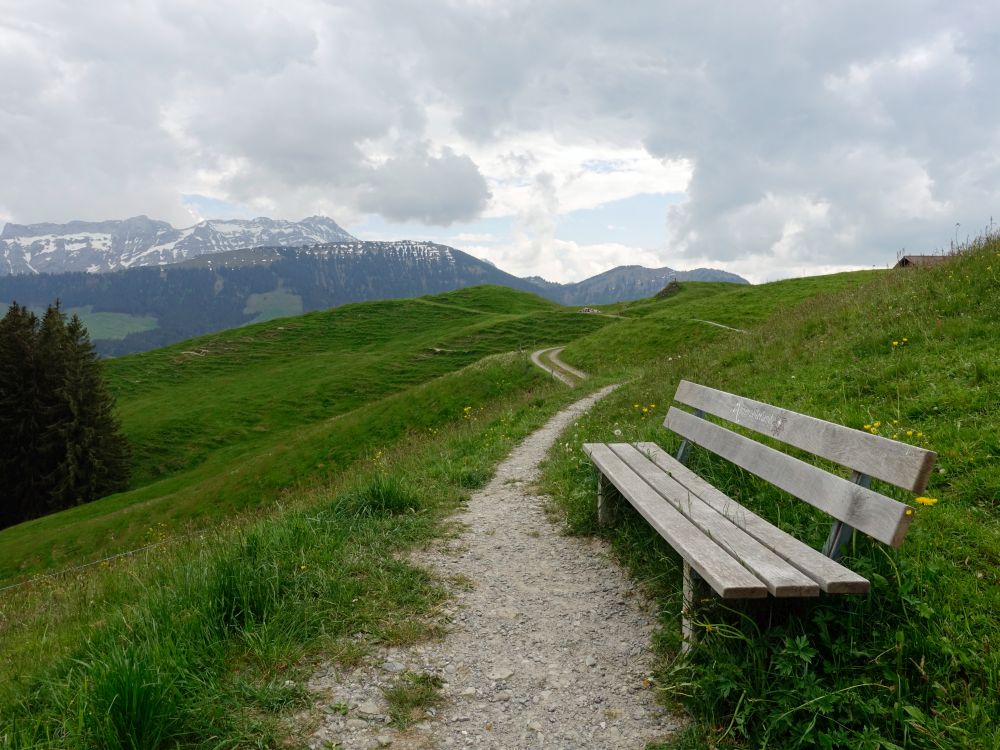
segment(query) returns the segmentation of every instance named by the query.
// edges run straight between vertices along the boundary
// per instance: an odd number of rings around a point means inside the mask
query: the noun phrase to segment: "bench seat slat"
[[[760,433],[862,473],[916,493],[924,491],[937,456],[934,452],[729,393],[686,381],[681,381],[674,396],[677,401]]]
[[[811,465],[782,452],[671,406],[664,424],[681,436],[709,450],[870,536],[894,547],[900,546],[913,517],[913,509],[904,504]]]
[[[768,592],[765,585],[673,507],[663,501],[647,483],[631,469],[606,444],[584,444],[583,449],[602,473],[705,581],[723,598],[765,598]]]
[[[636,443],[636,448],[680,484],[699,496],[703,502],[724,516],[731,519],[764,545],[817,582],[823,591],[830,594],[862,594],[868,592],[870,585],[868,580],[826,556],[753,513],[710,484],[671,456],[654,442]]]
[[[820,588],[816,582],[783,559],[728,518],[703,501],[699,495],[672,478],[631,444],[609,444],[611,450],[668,502],[766,584],[770,593],[776,597],[803,597],[818,596]]]

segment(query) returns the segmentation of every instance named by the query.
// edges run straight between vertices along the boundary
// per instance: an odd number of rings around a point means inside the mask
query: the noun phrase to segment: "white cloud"
[[[200,3],[190,0],[85,4],[0,0],[0,162],[5,166],[0,199],[10,219],[21,222],[120,217],[139,212],[185,224],[191,218],[181,196],[199,194],[284,218],[324,212],[347,224],[362,222],[366,213],[442,226],[481,217],[512,217],[515,237],[489,242],[521,271],[575,279],[608,262],[718,265],[756,276],[890,263],[899,249],[930,250],[951,240],[954,225],[983,226],[1000,200],[1000,104],[994,92],[1000,52],[992,37],[1000,9],[991,4],[910,2],[814,4],[778,1],[711,7],[683,0],[610,4],[596,0],[382,2],[301,0]],[[558,217],[641,194],[686,192],[688,200],[664,213],[666,246],[646,248],[567,241],[558,234]]]
[[[615,243],[582,244],[577,242],[554,239],[548,241],[543,252],[529,240],[522,238],[517,241],[505,244],[471,245],[462,248],[468,253],[488,260],[509,273],[520,276],[537,275],[549,280],[565,283],[579,281],[617,266],[628,265],[641,265],[656,268],[667,265],[656,251]]]

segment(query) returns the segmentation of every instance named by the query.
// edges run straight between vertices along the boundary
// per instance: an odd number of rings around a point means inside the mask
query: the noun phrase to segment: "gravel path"
[[[561,359],[559,355],[561,354],[565,347],[558,347],[550,350],[548,356],[551,363],[558,368],[581,380],[585,379],[589,376],[584,372],[568,364]]]
[[[444,640],[379,652],[363,666],[341,674],[332,665],[316,674],[308,687],[322,694],[323,722],[310,741],[311,748],[529,748],[641,748],[651,741],[667,738],[681,723],[655,704],[648,645],[656,622],[645,599],[610,558],[602,542],[567,537],[543,515],[544,498],[533,494],[531,484],[538,475],[538,463],[563,429],[612,389],[613,385],[574,403],[515,448],[489,484],[474,495],[460,519],[467,526],[461,535],[414,559],[453,584],[454,598],[442,614],[449,630]],[[402,733],[389,726],[383,689],[396,683],[404,672],[428,673],[442,678],[444,702]]]
[[[551,349],[541,349],[536,351],[531,354],[531,361],[537,366],[554,377],[571,387],[575,385],[576,381],[570,373],[563,371],[557,367],[548,365],[541,357],[546,354],[555,350]]]

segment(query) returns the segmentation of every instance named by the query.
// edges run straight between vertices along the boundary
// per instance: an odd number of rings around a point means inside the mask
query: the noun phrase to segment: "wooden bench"
[[[812,597],[821,594],[857,594],[869,591],[869,581],[838,563],[841,549],[855,529],[894,547],[900,546],[913,518],[914,508],[869,489],[871,477],[919,494],[925,487],[937,454],[920,448],[682,380],[674,400],[696,410],[693,414],[671,406],[663,424],[684,439],[675,458],[653,443],[588,443],[582,447],[598,470],[598,518],[603,525],[614,521],[618,496],[626,498],[682,557],[684,564],[682,627],[684,650],[690,647],[694,633],[689,617],[695,581],[692,570],[723,598]],[[740,505],[684,466],[692,443],[705,448],[832,516],[832,528],[822,552],[814,549]],[[707,413],[848,468],[852,475],[844,478],[705,419]]]

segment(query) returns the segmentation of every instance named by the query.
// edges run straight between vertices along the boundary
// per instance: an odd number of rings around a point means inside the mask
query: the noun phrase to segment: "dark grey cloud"
[[[421,154],[392,158],[375,169],[359,199],[359,207],[366,212],[377,213],[393,221],[416,221],[431,225],[448,225],[456,221],[475,219],[486,206],[490,194],[486,181],[476,165],[468,156],[457,155],[448,148],[439,156]]]

